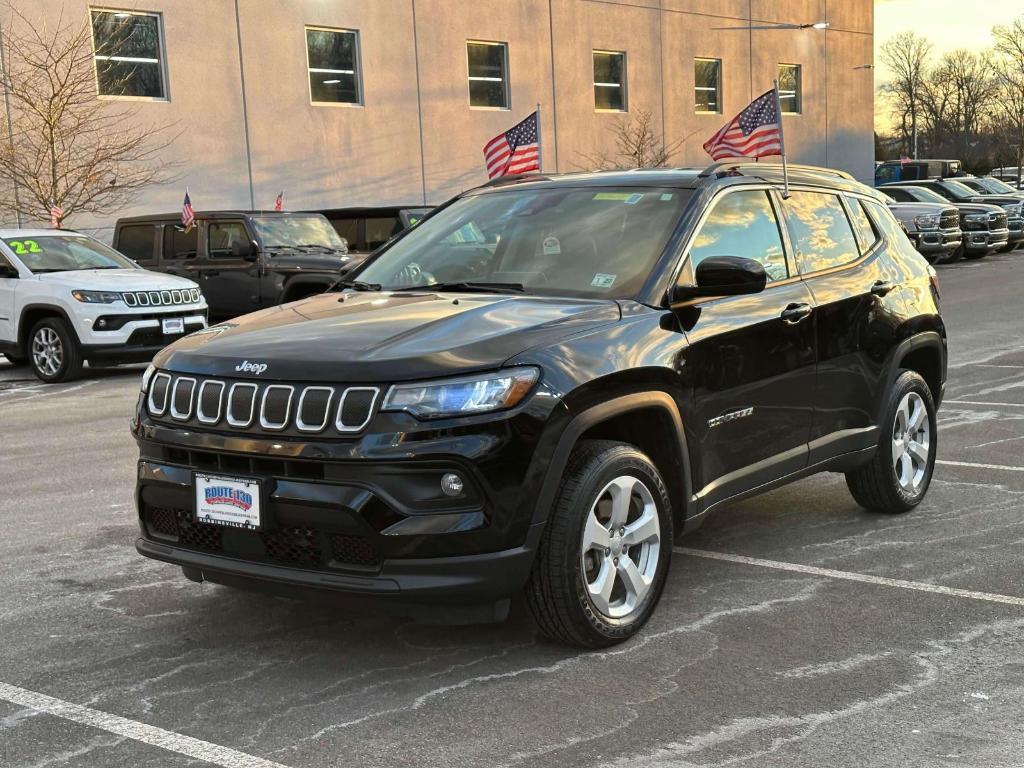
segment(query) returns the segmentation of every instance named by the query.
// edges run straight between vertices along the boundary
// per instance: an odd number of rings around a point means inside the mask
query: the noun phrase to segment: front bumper
[[[996,230],[964,231],[964,242],[966,250],[970,253],[987,252],[1006,246],[1009,241],[1009,230],[1005,228]]]
[[[917,250],[923,254],[942,254],[949,253],[959,248],[963,241],[963,234],[960,228],[950,229],[921,230],[914,234],[914,243]]]
[[[136,497],[141,535],[136,547],[142,555],[180,565],[212,582],[237,577],[267,585],[339,591],[356,594],[422,598],[435,602],[464,599],[475,602],[504,598],[518,591],[527,579],[543,526],[535,520],[537,501],[563,422],[549,418],[555,408],[564,409],[553,397],[539,393],[511,413],[422,424],[406,414],[378,412],[361,436],[348,438],[233,435],[155,422],[140,408],[132,429],[140,447]],[[259,480],[261,488],[261,531],[216,527],[196,520],[194,474]],[[453,471],[464,480],[464,489],[456,498],[443,495],[440,478]]]

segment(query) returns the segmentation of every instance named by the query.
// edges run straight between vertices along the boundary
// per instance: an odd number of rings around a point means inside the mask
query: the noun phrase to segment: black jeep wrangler
[[[844,472],[856,503],[883,513],[906,513],[922,501],[937,457],[936,414],[946,375],[946,339],[934,270],[915,251],[878,193],[837,172],[796,167],[785,198],[778,167],[734,162],[699,170],[661,170],[504,179],[459,196],[376,253],[335,291],[194,333],[162,351],[144,377],[133,432],[141,451],[137,474],[140,554],[182,566],[189,579],[276,590],[335,590],[422,609],[439,605],[501,620],[520,589],[544,633],[565,642],[596,648],[628,639],[648,620],[664,587],[675,539],[727,502],[821,471]]]
[[[188,231],[182,230],[179,214],[126,217],[116,221],[113,247],[147,269],[186,277],[198,282],[209,305],[212,319],[223,320],[323,292],[352,265],[347,245],[323,215],[313,213],[223,211],[196,212],[196,224]]]

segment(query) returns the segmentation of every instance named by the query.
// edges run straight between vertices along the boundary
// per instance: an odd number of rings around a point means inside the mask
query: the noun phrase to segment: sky
[[[991,46],[991,28],[996,25],[1010,24],[1016,17],[1024,15],[1024,0],[876,0],[874,27],[875,61],[875,88],[887,78],[888,74],[881,60],[879,48],[889,39],[900,32],[911,30],[933,42],[936,54],[962,47],[977,51]],[[881,129],[889,123],[881,100],[876,99],[876,123]]]

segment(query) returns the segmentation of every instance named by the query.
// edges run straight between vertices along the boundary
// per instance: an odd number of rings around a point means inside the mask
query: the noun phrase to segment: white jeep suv
[[[79,376],[83,362],[113,364],[148,361],[159,349],[189,332],[206,327],[208,307],[196,283],[184,278],[147,271],[106,245],[83,234],[64,230],[0,230],[0,352],[16,363],[29,363],[37,377],[47,382],[66,381]]]

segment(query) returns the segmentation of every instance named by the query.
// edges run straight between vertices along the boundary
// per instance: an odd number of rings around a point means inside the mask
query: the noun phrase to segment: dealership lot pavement
[[[823,475],[730,507],[679,543],[665,595],[649,626],[636,640],[602,653],[583,654],[540,640],[520,605],[510,623],[493,627],[432,627],[331,603],[289,601],[187,582],[175,568],[137,557],[132,497],[135,448],[127,432],[140,369],[111,370],[69,385],[39,386],[23,368],[0,368],[0,766],[421,766],[1008,766],[1021,764],[1024,684],[1024,261],[1024,252],[940,268],[952,359],[946,401],[940,412],[939,466],[927,501],[907,517],[878,517],[856,508],[840,475]]]

